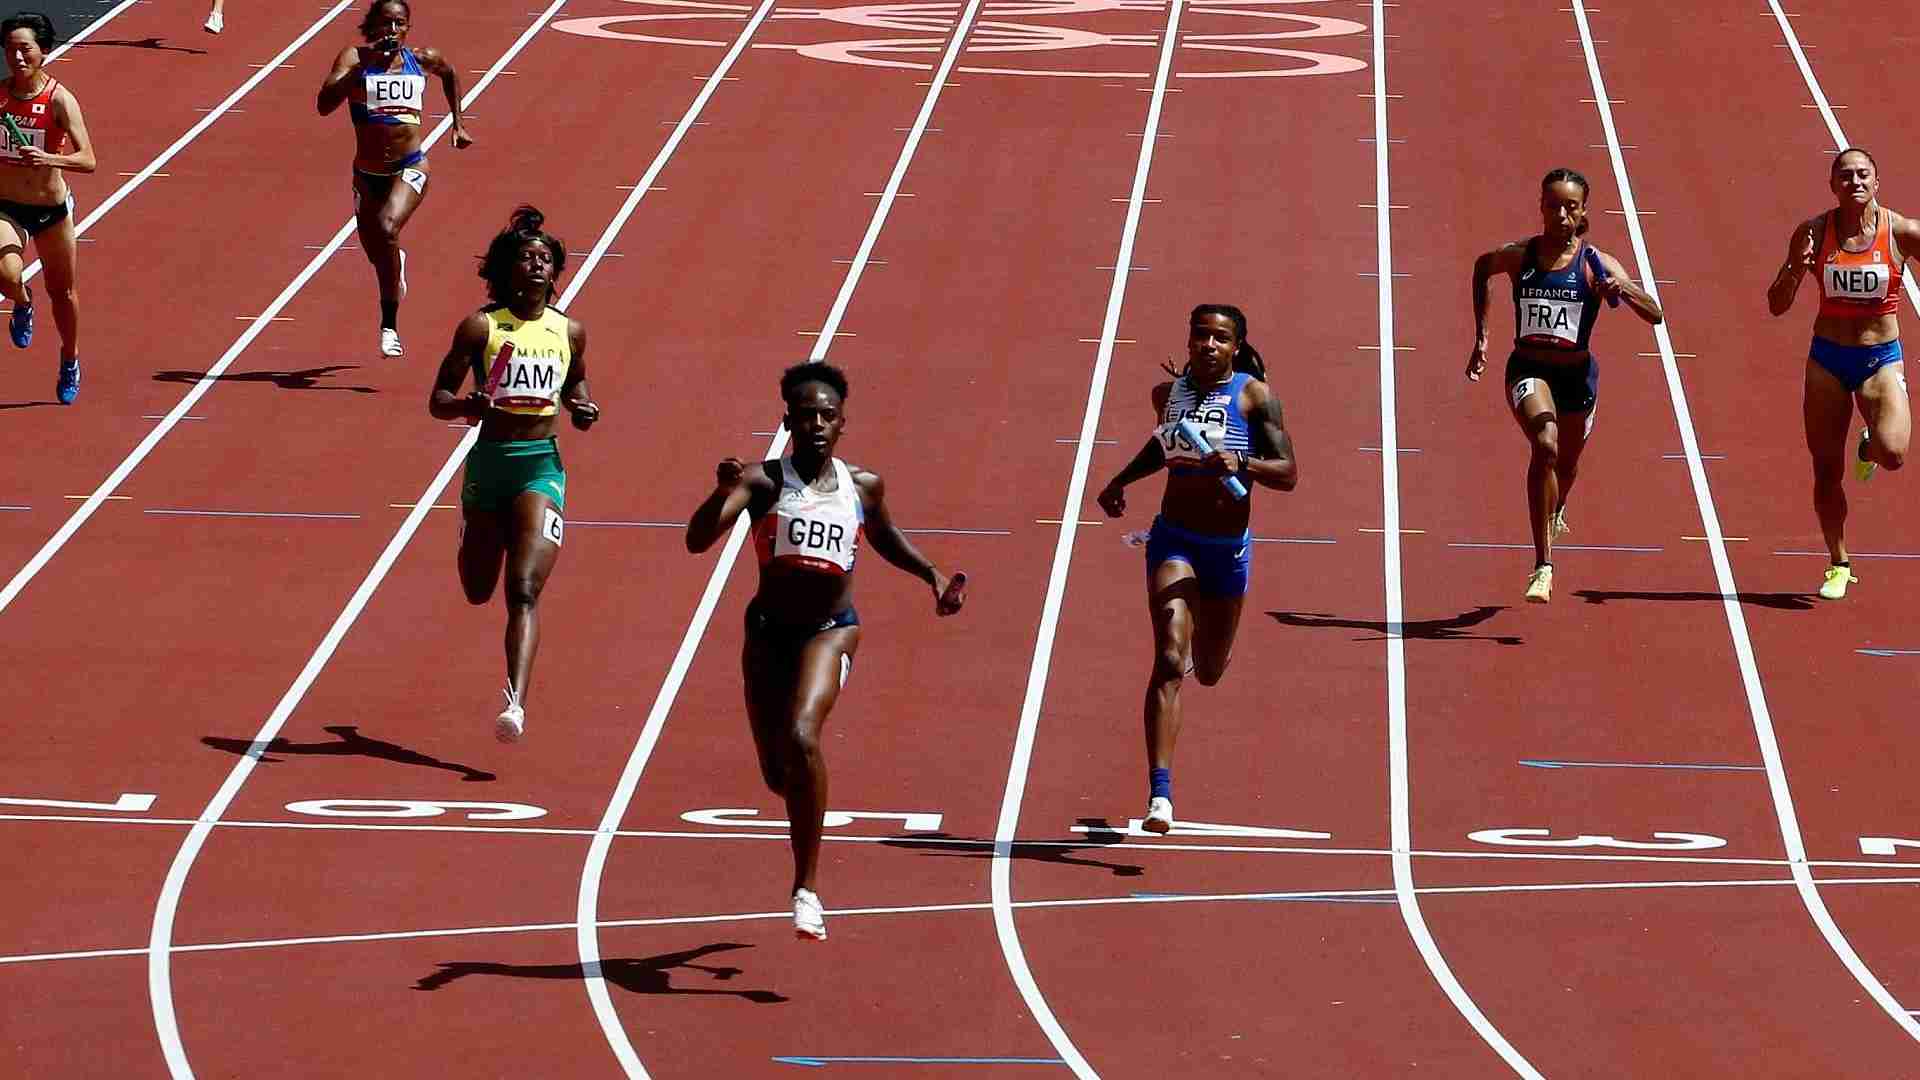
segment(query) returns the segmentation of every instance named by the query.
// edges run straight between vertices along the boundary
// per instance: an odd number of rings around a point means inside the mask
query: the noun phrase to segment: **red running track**
[[[1710,4],[1690,17],[1711,44],[1678,44],[1669,8],[1628,0],[1588,14],[1611,107],[1731,579],[1717,576],[1658,338],[1620,311],[1602,319],[1603,409],[1573,508],[1553,605],[1518,605],[1527,557],[1523,543],[1522,450],[1493,385],[1461,380],[1472,255],[1529,230],[1537,175],[1565,163],[1593,177],[1596,209],[1624,207],[1574,11],[1388,7],[1378,56],[1372,5],[1181,5],[1167,94],[1152,92],[1166,6],[984,8],[949,80],[928,84],[964,8],[886,26],[776,9],[714,87],[627,219],[617,217],[747,16],[630,20],[663,9],[605,1],[561,10],[470,107],[478,146],[434,151],[434,188],[411,229],[405,361],[370,360],[371,274],[351,247],[330,257],[0,615],[16,722],[0,798],[120,803],[120,810],[10,806],[1,834],[32,887],[11,893],[0,1060],[10,1075],[149,1075],[203,1073],[620,1075],[619,1042],[654,1076],[757,1076],[814,1064],[869,1075],[1920,1075],[1920,1048],[1895,1019],[1916,959],[1902,917],[1911,857],[1861,839],[1916,833],[1903,780],[1904,559],[1866,557],[1848,602],[1813,606],[1817,546],[1796,422],[1803,311],[1768,322],[1758,301],[1792,223],[1822,207],[1827,126],[1765,5]],[[310,114],[312,85],[347,32],[345,14],[88,233],[87,392],[76,409],[16,408],[0,545],[12,575],[235,340],[345,220],[344,131]],[[822,865],[833,940],[802,947],[785,926],[786,843],[745,746],[735,656],[751,568],[693,559],[677,533],[719,456],[768,447],[778,368],[813,351],[850,369],[848,457],[886,474],[897,515],[936,560],[976,575],[969,612],[937,624],[918,585],[881,568],[860,593],[867,640],[829,737],[836,807],[895,815],[836,826]],[[480,296],[469,260],[517,201],[535,201],[580,255],[610,236],[569,310],[589,323],[601,427],[562,436],[574,483],[567,551],[550,589],[527,742],[493,744],[500,611],[467,609],[452,582],[453,510],[404,523],[461,437],[420,408],[442,335]],[[1238,828],[1151,840],[1121,834],[1141,806],[1138,702],[1149,648],[1137,553],[1118,534],[1147,520],[1151,484],[1118,524],[1084,501],[1057,574],[1065,497],[1117,469],[1148,429],[1146,394],[1199,299],[1244,305],[1303,458],[1299,492],[1258,494],[1255,582],[1233,671],[1219,688],[1191,687],[1178,779],[1181,816]],[[78,186],[83,206],[162,149],[310,23],[319,10],[238,19],[200,55],[100,47],[64,61],[111,168]],[[1791,22],[1842,125],[1880,157],[1893,207],[1913,157],[1871,127],[1901,40],[1889,14],[1803,12]],[[477,6],[421,11],[418,36],[477,73],[511,48],[534,14]],[[1854,547],[1898,556],[1913,519],[1895,474],[1854,489]],[[1386,63],[1392,325],[1381,327],[1373,73]],[[180,4],[139,4],[114,20],[112,39],[175,41],[198,21]],[[1146,131],[1154,143],[1112,340],[1101,341]],[[322,643],[397,531],[409,538],[332,651]],[[164,966],[146,952],[170,867],[180,883]],[[1596,214],[1595,242],[1642,269],[1624,214]],[[1381,435],[1381,344],[1396,350],[1392,441]],[[1825,934],[1785,862],[1803,846],[1817,890]],[[157,1031],[148,983],[161,971],[179,1027]],[[1404,666],[1395,666],[1383,595],[1404,602]],[[594,911],[598,970],[583,965],[576,917]],[[1087,473],[1076,474],[1083,411],[1098,403]],[[1522,760],[1739,768],[1536,768]],[[1307,77],[1205,77],[1319,63]],[[233,240],[207,258],[208,206]],[[1015,906],[995,925],[995,864]],[[222,518],[151,510],[337,515]],[[1413,850],[1395,881],[1396,830]]]

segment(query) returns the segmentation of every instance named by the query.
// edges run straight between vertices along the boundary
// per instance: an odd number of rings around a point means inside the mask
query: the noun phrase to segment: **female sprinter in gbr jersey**
[[[794,439],[790,457],[748,464],[730,456],[716,467],[717,486],[696,511],[686,530],[688,551],[704,552],[729,530],[743,511],[750,514],[760,566],[759,588],[747,608],[742,661],[748,716],[764,783],[786,802],[794,860],[792,899],[796,937],[824,941],[826,931],[815,879],[828,791],[828,777],[819,736],[849,673],[862,628],[852,602],[854,560],[863,535],[886,561],[928,583],[941,617],[959,612],[964,600],[965,574],[946,578],[892,523],[881,477],[833,456],[845,423],[846,376],[823,362],[789,367],[781,379],[785,426]]]
[[[1832,163],[1829,182],[1838,207],[1798,225],[1790,239],[1788,257],[1768,291],[1769,310],[1777,317],[1791,308],[1802,278],[1810,271],[1817,276],[1820,302],[1805,370],[1803,421],[1814,474],[1814,505],[1831,559],[1818,592],[1823,599],[1840,600],[1853,581],[1844,535],[1848,506],[1843,484],[1847,461],[1849,427],[1856,407],[1865,421],[1854,456],[1857,479],[1865,482],[1877,467],[1902,468],[1909,443],[1911,423],[1897,314],[1907,253],[1920,252],[1920,224],[1877,203],[1880,182],[1874,158],[1861,148],[1843,150]]]

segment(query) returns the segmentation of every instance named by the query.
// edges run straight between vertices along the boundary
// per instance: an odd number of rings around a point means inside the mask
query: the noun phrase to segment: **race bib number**
[[[1224,419],[1216,417],[1207,419],[1188,417],[1189,422],[1205,436],[1208,445],[1197,446],[1180,431],[1178,421],[1172,421],[1162,424],[1156,431],[1166,461],[1190,464],[1196,464],[1225,444],[1226,426]]]
[[[369,73],[365,77],[366,104],[369,112],[376,115],[391,116],[417,123],[424,100],[425,76],[400,73]]]
[[[499,373],[499,381],[493,388],[491,399],[497,407],[513,410],[552,409],[560,391],[561,373],[557,357],[546,357],[516,352],[509,354]]]
[[[0,160],[18,163],[23,160],[20,147],[15,145],[10,134],[0,130]],[[22,133],[27,137],[27,144],[43,152],[47,150],[46,138],[47,132],[41,129],[22,127]]]
[[[562,545],[564,528],[564,522],[560,514],[550,506],[543,509],[543,520],[541,528],[541,534],[543,538],[551,542],[557,547]]]
[[[399,175],[402,182],[419,194],[423,195],[427,180],[427,174],[422,170],[415,168],[406,168]]]
[[[1582,302],[1545,298],[1523,298],[1518,301],[1519,337],[1524,340],[1543,339],[1567,345],[1578,344],[1583,306]]]
[[[847,523],[781,511],[776,522],[774,553],[776,559],[792,559],[814,564],[824,564],[844,571],[851,568],[854,549],[853,529]]]
[[[1828,263],[1823,267],[1824,291],[1829,298],[1863,301],[1880,301],[1887,299],[1891,276],[1888,267],[1882,264],[1848,264]]]
[[[1530,377],[1526,377],[1515,381],[1509,388],[1510,401],[1512,408],[1516,409],[1520,408],[1524,400],[1533,393],[1540,384],[1540,380]]]

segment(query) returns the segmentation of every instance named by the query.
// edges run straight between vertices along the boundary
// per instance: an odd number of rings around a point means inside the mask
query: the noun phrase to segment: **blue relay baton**
[[[1590,244],[1584,247],[1584,255],[1592,270],[1596,279],[1602,281],[1609,280],[1610,276],[1605,269],[1594,249]],[[1617,308],[1619,304],[1618,295],[1607,297],[1608,306]]]
[[[1211,452],[1214,448],[1205,434],[1192,420],[1183,418],[1177,422],[1176,427],[1181,436],[1197,449]],[[1248,493],[1243,483],[1234,475],[1230,473],[1221,477],[1222,483],[1236,499],[1245,499]]]

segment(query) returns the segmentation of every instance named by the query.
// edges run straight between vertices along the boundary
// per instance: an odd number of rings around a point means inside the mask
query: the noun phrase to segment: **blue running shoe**
[[[57,396],[61,405],[71,405],[77,397],[80,385],[80,370],[79,361],[76,356],[72,361],[61,361],[57,383]]]
[[[31,302],[16,303],[12,310],[9,322],[10,337],[16,347],[26,348],[32,340],[34,328],[34,306]]]

